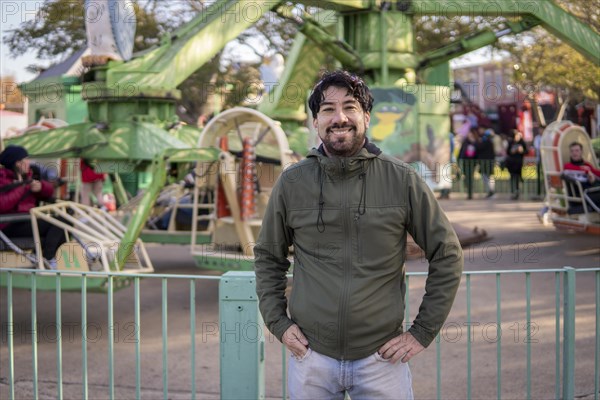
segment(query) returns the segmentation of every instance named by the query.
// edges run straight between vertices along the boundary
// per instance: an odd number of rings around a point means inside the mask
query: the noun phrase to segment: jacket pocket
[[[391,361],[391,357],[390,359],[386,359],[377,352],[376,351],[373,355],[376,361],[381,362],[388,363]]]

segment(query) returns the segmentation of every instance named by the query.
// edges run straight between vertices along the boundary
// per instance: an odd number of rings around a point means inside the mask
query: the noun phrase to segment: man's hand
[[[31,192],[36,193],[41,191],[42,187],[41,182],[38,180],[32,180],[30,184],[30,188]]]
[[[404,363],[408,362],[413,357],[425,349],[409,332],[405,332],[400,335],[390,340],[381,347],[378,352],[384,359],[390,359],[391,363],[395,363],[399,360]]]
[[[282,340],[283,344],[289,349],[296,358],[301,358],[305,355],[308,350],[308,341],[298,326],[299,325],[294,324],[288,328],[283,335]]]

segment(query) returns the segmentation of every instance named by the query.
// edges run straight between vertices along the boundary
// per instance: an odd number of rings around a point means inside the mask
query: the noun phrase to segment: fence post
[[[573,399],[575,391],[574,384],[575,356],[575,310],[576,270],[571,267],[564,267],[564,299],[563,322],[563,399]]]
[[[265,399],[264,364],[264,345],[263,322],[258,309],[258,301],[255,286],[255,276],[253,272],[231,271],[224,274],[221,278],[219,286],[220,344],[220,386],[222,399]]]

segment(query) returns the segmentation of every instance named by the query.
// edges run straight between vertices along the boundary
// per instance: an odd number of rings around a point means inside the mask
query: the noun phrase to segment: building
[[[82,87],[80,78],[83,68],[81,61],[82,57],[89,54],[89,49],[81,49],[62,62],[54,65],[43,71],[33,80],[20,86],[21,91],[28,99],[28,125],[33,125],[42,118],[63,120],[69,124],[84,122],[87,118],[87,103],[82,99],[81,94]]]
[[[5,110],[2,103],[0,106],[0,137],[3,139],[8,138],[14,136],[21,130],[27,127],[27,115],[25,114],[13,111]]]

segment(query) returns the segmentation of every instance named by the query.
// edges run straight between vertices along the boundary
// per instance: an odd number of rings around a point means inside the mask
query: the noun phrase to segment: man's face
[[[316,130],[323,143],[327,154],[337,156],[351,156],[357,153],[363,145],[365,138],[365,133],[369,126],[370,116],[369,112],[364,112],[360,104],[353,96],[349,94],[346,88],[332,86],[326,89],[324,93],[324,99],[316,116],[313,120],[313,125]]]
[[[582,149],[578,146],[574,146],[570,147],[570,156],[573,161],[581,161],[582,159]]]
[[[24,159],[17,161],[15,164],[17,172],[21,174],[26,174],[29,172],[30,168],[30,162],[28,158],[24,158]]]

